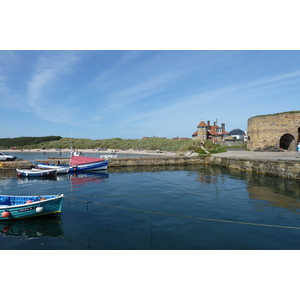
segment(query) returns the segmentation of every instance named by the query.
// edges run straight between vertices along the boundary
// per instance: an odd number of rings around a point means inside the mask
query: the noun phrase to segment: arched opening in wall
[[[288,150],[290,146],[294,139],[294,136],[290,134],[287,134],[283,135],[280,139],[280,148],[285,149],[283,150]]]

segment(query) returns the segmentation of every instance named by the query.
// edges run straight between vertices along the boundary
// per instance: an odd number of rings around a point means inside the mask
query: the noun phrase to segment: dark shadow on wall
[[[295,139],[293,135],[289,134],[284,134],[280,139],[280,148],[285,149],[283,150],[288,150],[289,148],[294,146],[295,143],[293,143]]]

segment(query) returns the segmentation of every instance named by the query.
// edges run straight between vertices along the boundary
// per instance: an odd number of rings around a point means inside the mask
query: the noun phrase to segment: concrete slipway
[[[300,163],[300,157],[298,158],[295,157],[297,153],[295,151],[275,152],[259,152],[249,151],[237,149],[228,149],[228,151],[223,153],[214,154],[211,156],[218,157],[234,158],[239,159],[260,160],[286,160],[291,161],[291,160],[296,162],[299,161]]]

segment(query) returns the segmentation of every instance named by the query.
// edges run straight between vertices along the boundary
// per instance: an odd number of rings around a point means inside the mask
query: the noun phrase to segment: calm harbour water
[[[98,250],[202,250],[229,250],[300,249],[300,219],[299,182],[280,178],[210,166],[198,165],[186,167],[160,167],[108,168],[107,172],[93,172],[74,175],[59,175],[54,179],[38,179],[18,178],[15,172],[0,172],[0,193],[8,195],[34,195],[63,193],[65,197],[61,218],[34,219],[11,222],[0,222],[0,249],[83,250],[93,249]]]

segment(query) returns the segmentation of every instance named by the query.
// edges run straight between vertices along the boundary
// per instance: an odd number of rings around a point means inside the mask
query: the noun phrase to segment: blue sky
[[[113,138],[134,139],[150,136],[167,137],[191,137],[201,120],[225,124],[227,132],[238,127],[244,131],[247,127],[247,121],[250,117],[263,114],[271,114],[286,111],[299,110],[300,80],[300,51],[178,51],[174,50],[152,51],[139,50],[135,51],[86,50],[67,51],[63,50],[53,51],[19,51],[2,50],[0,54],[0,84],[1,124],[0,137],[38,136],[57,135],[64,137],[99,139]]]

